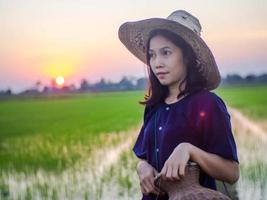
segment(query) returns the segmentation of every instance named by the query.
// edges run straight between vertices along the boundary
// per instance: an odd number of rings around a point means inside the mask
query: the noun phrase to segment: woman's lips
[[[159,72],[161,73],[157,73],[157,75],[160,79],[165,77],[166,74],[168,74],[168,72]]]

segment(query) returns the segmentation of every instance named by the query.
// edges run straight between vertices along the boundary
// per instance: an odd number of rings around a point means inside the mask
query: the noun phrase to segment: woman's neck
[[[177,99],[177,98],[181,91],[180,90],[179,85],[181,84],[176,84],[168,86],[169,93],[167,97],[169,99]],[[184,82],[181,86],[181,90],[184,90],[185,86],[185,84]]]

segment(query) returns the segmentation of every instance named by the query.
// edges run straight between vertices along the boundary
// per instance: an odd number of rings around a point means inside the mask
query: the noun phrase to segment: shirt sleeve
[[[232,131],[230,116],[225,105],[225,104],[221,98],[215,94],[209,95],[203,104],[204,105],[199,113],[199,117],[202,121],[203,139],[203,146],[205,151],[216,154],[224,158],[233,160],[239,163],[236,145]]]
[[[133,149],[132,149],[136,156],[141,159],[145,159],[145,160],[147,159],[146,152],[147,154],[146,146],[147,148],[145,134],[144,132],[146,119],[148,114],[148,109],[149,108],[145,107],[143,121],[143,123],[138,135],[137,139],[134,145]]]

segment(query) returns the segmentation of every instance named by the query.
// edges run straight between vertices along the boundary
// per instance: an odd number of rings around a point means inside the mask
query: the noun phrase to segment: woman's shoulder
[[[220,103],[224,104],[224,102],[222,98],[220,96],[213,92],[206,90],[202,90],[200,91],[199,91],[193,94],[192,95],[191,101],[196,102],[200,104],[215,104],[213,103],[217,104]]]
[[[200,109],[206,109],[210,110],[211,109],[216,110],[218,109],[226,111],[227,109],[225,103],[221,97],[215,93],[207,90],[203,90],[195,93],[191,96],[190,101],[188,105],[191,109],[195,110]]]
[[[185,110],[186,115],[191,118],[196,120],[199,119],[199,115],[201,115],[206,112],[206,116],[218,116],[218,114],[221,116],[229,116],[228,110],[224,102],[220,96],[215,93],[210,91],[204,90],[205,91],[200,91],[192,95],[189,102],[186,107]]]

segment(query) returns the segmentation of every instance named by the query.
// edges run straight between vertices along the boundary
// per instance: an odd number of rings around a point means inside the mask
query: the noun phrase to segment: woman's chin
[[[161,85],[167,86],[171,83],[168,83],[170,82],[163,80],[158,81],[162,84]]]

